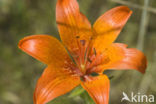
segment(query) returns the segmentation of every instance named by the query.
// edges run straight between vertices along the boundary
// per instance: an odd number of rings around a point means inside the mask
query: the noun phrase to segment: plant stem
[[[143,6],[141,6],[137,4],[132,3],[127,1],[119,0],[111,0],[112,2],[119,3],[120,4],[129,6],[133,8],[139,9],[143,9],[144,11],[145,7]],[[148,7],[145,9],[149,12],[156,14],[156,9],[152,7]]]
[[[144,41],[147,28],[148,20],[148,13],[147,9],[149,4],[149,0],[144,0],[144,8],[142,14],[140,25],[139,34],[137,46],[137,48],[141,50],[142,52],[144,48]]]

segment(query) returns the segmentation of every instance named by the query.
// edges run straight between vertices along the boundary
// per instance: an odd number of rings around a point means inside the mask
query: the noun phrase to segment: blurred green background
[[[55,13],[56,0],[0,0],[0,104],[33,104],[33,93],[37,79],[38,79],[46,66],[18,49],[17,45],[20,39],[24,38],[23,37],[35,34],[49,34],[58,38],[59,38],[59,35],[56,24]],[[133,10],[133,14],[116,41],[128,44],[130,47],[137,48],[143,51],[146,55],[148,59],[148,67],[145,76],[136,71],[108,71],[105,73],[109,76],[114,76],[111,80],[110,100],[110,104],[121,104],[122,93],[123,91],[129,95],[132,91],[135,93],[148,94],[146,95],[152,94],[156,96],[156,0],[78,0],[80,7],[81,11],[86,15],[91,22],[93,24],[96,19],[102,14],[106,11],[116,6],[121,5],[127,5]],[[92,100],[84,90],[80,86],[73,91],[50,102],[49,104],[94,104]]]

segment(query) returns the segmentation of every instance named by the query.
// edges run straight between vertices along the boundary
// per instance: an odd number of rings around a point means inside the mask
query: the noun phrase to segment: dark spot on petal
[[[105,64],[106,64],[110,62],[110,58],[108,56],[107,59],[106,57],[102,63]]]
[[[93,37],[91,35],[90,40],[93,40]]]
[[[81,36],[76,36],[77,39],[81,38],[79,37]]]
[[[85,40],[80,40],[80,43],[84,46],[86,42]]]

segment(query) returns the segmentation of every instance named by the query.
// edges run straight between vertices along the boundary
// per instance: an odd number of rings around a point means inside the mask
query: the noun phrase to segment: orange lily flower
[[[96,21],[92,28],[90,23],[87,19],[79,10],[79,6],[76,0],[58,0],[56,8],[56,19],[59,31],[63,44],[55,38],[48,35],[35,35],[26,37],[19,42],[19,48],[21,49],[33,57],[39,60],[48,65],[48,66],[44,71],[42,75],[38,80],[34,94],[34,104],[44,104],[70,91],[77,86],[81,84],[82,86],[89,94],[97,104],[108,104],[109,98],[110,81],[108,77],[102,73],[107,69],[121,70],[130,69],[138,70],[139,72],[144,73],[147,65],[147,60],[143,53],[136,49],[131,48],[127,48],[127,45],[120,43],[113,43],[122,29],[126,23],[132,12],[128,7],[124,6],[120,6],[112,9],[108,11],[104,14]],[[99,73],[99,76],[90,76],[94,72]]]

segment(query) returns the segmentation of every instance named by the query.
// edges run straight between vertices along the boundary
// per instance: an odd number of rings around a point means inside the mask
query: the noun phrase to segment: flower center
[[[89,41],[86,40],[81,38],[80,36],[76,36],[77,44],[78,47],[76,51],[75,49],[75,53],[72,55],[77,66],[81,74],[82,75],[91,74],[95,69],[95,68],[101,64],[102,64],[102,59],[103,55],[102,55],[98,53],[97,53],[96,49],[92,46],[92,36],[89,40]],[[76,57],[73,56],[78,56]]]
[[[85,65],[83,64],[80,65],[82,73],[85,73]]]

